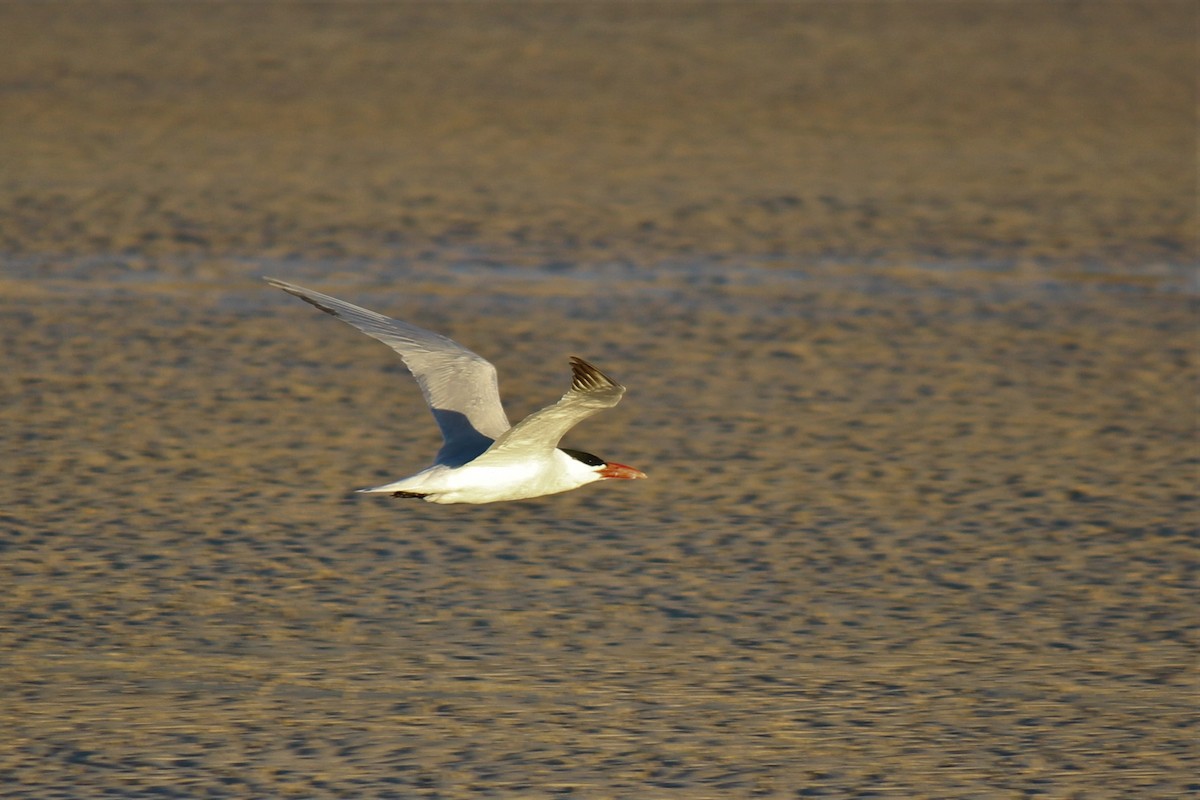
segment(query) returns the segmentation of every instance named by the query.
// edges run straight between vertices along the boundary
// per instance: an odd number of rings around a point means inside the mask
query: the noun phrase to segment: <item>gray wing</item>
[[[491,446],[492,442],[511,428],[500,401],[496,370],[490,362],[446,337],[388,317],[321,293],[271,278],[266,278],[268,283],[353,326],[365,334],[386,344],[398,353],[418,383],[443,435],[444,441],[435,463],[457,466],[472,460]]]
[[[570,429],[583,420],[617,404],[625,392],[625,388],[582,359],[572,356],[570,360],[573,376],[571,388],[559,401],[530,415],[497,439],[488,452],[489,458],[493,455],[516,456],[546,452],[556,448],[560,440]]]

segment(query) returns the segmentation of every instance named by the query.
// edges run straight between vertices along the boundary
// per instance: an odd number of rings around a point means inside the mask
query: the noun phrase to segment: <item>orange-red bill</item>
[[[642,479],[647,477],[646,474],[634,468],[622,464],[609,462],[598,472],[603,478],[614,479]]]

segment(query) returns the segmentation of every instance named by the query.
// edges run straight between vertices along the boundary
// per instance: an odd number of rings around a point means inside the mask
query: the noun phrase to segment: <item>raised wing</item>
[[[388,317],[321,293],[271,278],[266,278],[268,283],[353,326],[365,334],[386,344],[398,353],[418,383],[443,435],[444,442],[435,462],[456,467],[472,460],[491,446],[492,442],[511,428],[500,401],[496,370],[490,362],[446,337]]]
[[[625,392],[625,388],[582,359],[572,356],[570,360],[573,376],[571,388],[559,401],[530,415],[497,439],[488,451],[487,456],[521,456],[549,451],[555,448],[566,432],[583,420],[618,403]]]

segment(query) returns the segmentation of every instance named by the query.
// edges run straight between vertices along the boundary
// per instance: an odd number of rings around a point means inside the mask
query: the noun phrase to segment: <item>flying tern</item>
[[[414,475],[359,492],[388,494],[444,504],[461,503],[479,504],[530,498],[568,491],[603,479],[638,479],[647,477],[642,471],[581,451],[557,447],[562,437],[579,422],[618,403],[626,389],[580,357],[571,356],[572,384],[559,400],[511,426],[501,404],[495,368],[490,362],[446,337],[318,292],[268,277],[267,282],[358,329],[396,350],[418,383],[445,439],[431,466]]]

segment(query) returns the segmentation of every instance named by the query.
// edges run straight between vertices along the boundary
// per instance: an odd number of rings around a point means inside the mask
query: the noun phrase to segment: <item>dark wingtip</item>
[[[572,355],[569,359],[573,373],[572,389],[583,391],[597,390],[612,387],[620,387],[620,385],[598,369],[583,359]]]
[[[324,312],[336,317],[339,317],[337,310],[327,306],[303,292],[309,291],[286,283],[276,279],[264,276],[264,280],[285,292],[300,299]]]

